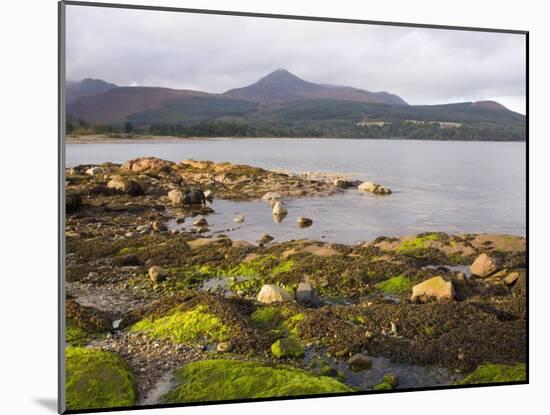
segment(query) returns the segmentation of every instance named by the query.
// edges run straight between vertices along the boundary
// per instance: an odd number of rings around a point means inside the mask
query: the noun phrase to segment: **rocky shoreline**
[[[382,237],[366,243],[347,245],[307,240],[276,241],[268,235],[258,235],[258,244],[233,239],[222,233],[210,232],[207,216],[213,212],[207,199],[252,200],[263,198],[275,216],[284,214],[285,197],[323,197],[361,186],[375,197],[392,197],[389,189],[374,183],[354,183],[343,178],[298,176],[249,166],[189,160],[179,163],[144,157],[123,164],[82,165],[67,170],[67,299],[68,393],[70,409],[201,400],[205,397],[189,385],[206,390],[217,385],[203,385],[197,373],[246,381],[268,374],[274,383],[237,391],[217,387],[218,395],[207,395],[210,400],[404,388],[447,384],[522,381],[525,377],[526,347],[526,301],[527,267],[525,238],[511,235],[425,233],[396,238]],[[78,379],[111,370],[107,389],[120,391],[126,400],[113,400],[100,391],[89,397],[80,389]],[[86,353],[105,353],[105,358],[92,365]],[[315,218],[301,218],[297,226],[314,226]],[[170,222],[190,224],[181,230],[169,227]]]

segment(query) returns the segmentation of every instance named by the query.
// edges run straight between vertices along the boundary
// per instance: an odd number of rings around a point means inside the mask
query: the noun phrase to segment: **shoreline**
[[[113,138],[100,135],[84,136],[75,137],[65,136],[64,144],[103,144],[144,143],[178,142],[197,141],[221,141],[244,140],[342,140],[353,141],[357,140],[364,141],[370,140],[385,141],[426,141],[430,142],[461,143],[471,142],[482,143],[488,142],[495,143],[527,143],[527,140],[451,140],[429,139],[384,138],[350,138],[328,137],[241,137],[237,136],[233,137],[189,137],[167,136],[140,136]]]

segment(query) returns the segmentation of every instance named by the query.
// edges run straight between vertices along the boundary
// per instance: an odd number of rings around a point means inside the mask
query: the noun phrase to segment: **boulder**
[[[472,274],[481,278],[487,277],[496,272],[498,267],[495,259],[484,253],[481,253],[475,260],[470,267],[470,270]]]
[[[100,167],[96,166],[94,167],[92,167],[86,170],[86,175],[94,176],[102,173],[102,169]]]
[[[436,276],[414,286],[412,292],[411,301],[416,302],[425,302],[434,298],[437,300],[452,300],[455,294],[453,286],[451,282],[445,280],[440,276]]]
[[[140,173],[142,172],[155,171],[161,171],[168,172],[175,163],[168,161],[160,159],[153,157],[145,157],[143,158],[139,158],[127,161],[122,165],[122,169]]]
[[[182,205],[184,200],[184,196],[183,192],[177,189],[174,189],[169,191],[168,196],[169,199],[173,205],[178,206]]]
[[[513,285],[518,279],[520,275],[519,272],[515,271],[510,273],[509,273],[504,280],[505,284],[508,285]]]
[[[149,268],[148,273],[151,280],[155,283],[160,282],[164,280],[168,277],[168,273],[166,270],[159,266],[153,266]]]
[[[257,301],[261,303],[268,304],[276,302],[281,302],[292,301],[293,299],[292,295],[282,288],[271,284],[265,284],[261,289],[257,296]]]
[[[298,225],[302,228],[311,226],[313,222],[313,220],[309,218],[303,217],[299,217],[297,220]]]
[[[372,363],[370,359],[366,356],[364,354],[358,353],[349,358],[348,363],[349,369],[353,372],[357,372],[369,369],[371,367]]]
[[[300,357],[304,355],[304,349],[302,345],[298,340],[291,338],[283,338],[278,340],[272,344],[271,349],[273,355],[278,358],[291,357]]]
[[[286,215],[288,212],[288,211],[282,202],[279,201],[274,204],[272,213],[276,216]]]
[[[185,193],[183,199],[183,204],[188,205],[206,204],[206,198],[204,194],[201,190],[192,190]]]
[[[206,219],[204,218],[198,218],[200,219],[196,219],[193,223],[193,225],[197,227],[201,227],[208,226],[208,223]]]
[[[243,223],[245,219],[246,218],[242,215],[239,215],[237,216],[232,220],[236,223]]]
[[[305,282],[301,282],[298,286],[296,293],[296,300],[300,303],[308,305],[313,305],[318,303],[319,301],[315,290],[310,283]]]
[[[143,189],[140,184],[133,180],[128,179],[121,176],[113,176],[107,184],[108,188],[117,190],[132,196],[137,196],[143,194]]]
[[[358,186],[359,191],[368,192],[375,194],[382,195],[387,195],[391,194],[391,189],[383,187],[382,185],[375,183],[371,181],[367,181],[362,183]]]
[[[233,346],[231,342],[227,341],[225,342],[221,342],[217,344],[216,349],[219,352],[223,353],[231,351]]]
[[[266,233],[263,233],[258,240],[259,243],[262,244],[266,244],[272,241],[275,238],[270,235]]]

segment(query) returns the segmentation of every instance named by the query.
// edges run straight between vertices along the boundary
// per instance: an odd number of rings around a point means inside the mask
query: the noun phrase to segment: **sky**
[[[67,5],[66,64],[67,79],[76,81],[86,78],[102,79],[123,86],[157,86],[180,89],[189,89],[217,93],[251,84],[274,70],[283,68],[310,82],[350,86],[375,92],[384,91],[397,94],[410,104],[417,105],[486,100],[495,100],[512,110],[525,114],[526,49],[524,35],[357,24],[306,21],[105,8]]]

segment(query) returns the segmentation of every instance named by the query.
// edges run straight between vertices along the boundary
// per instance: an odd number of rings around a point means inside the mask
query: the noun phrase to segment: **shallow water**
[[[169,142],[67,144],[67,166],[108,161],[121,162],[140,156],[155,156],[175,161],[192,158],[250,164],[266,168],[288,170],[295,173],[310,171],[344,174],[359,180],[373,180],[393,189],[393,195],[383,197],[361,193],[353,189],[339,195],[323,198],[306,198],[285,200],[290,214],[282,223],[274,223],[269,205],[261,201],[239,202],[214,199],[213,206],[217,213],[207,218],[214,225],[213,230],[236,228],[227,234],[235,239],[255,240],[265,231],[279,240],[307,238],[343,243],[352,243],[371,240],[381,235],[396,236],[430,231],[486,233],[505,233],[525,235],[526,221],[526,160],[525,143],[476,142],[445,142],[409,140],[287,139],[236,139],[231,140],[196,140]],[[297,227],[296,220],[300,215],[313,219],[313,226],[304,229]],[[239,213],[246,217],[245,223],[237,225],[232,220]]]
[[[385,358],[368,356],[372,364],[371,368],[358,372],[350,371],[347,362],[340,362],[335,360],[331,362],[331,367],[344,373],[343,383],[361,390],[369,390],[382,381],[384,374],[393,374],[399,376],[399,383],[396,389],[402,389],[424,387],[433,387],[454,384],[463,378],[463,375],[455,373],[448,369],[431,366],[420,366],[393,362]],[[310,363],[318,354],[311,350],[306,352],[304,359],[306,365]]]

